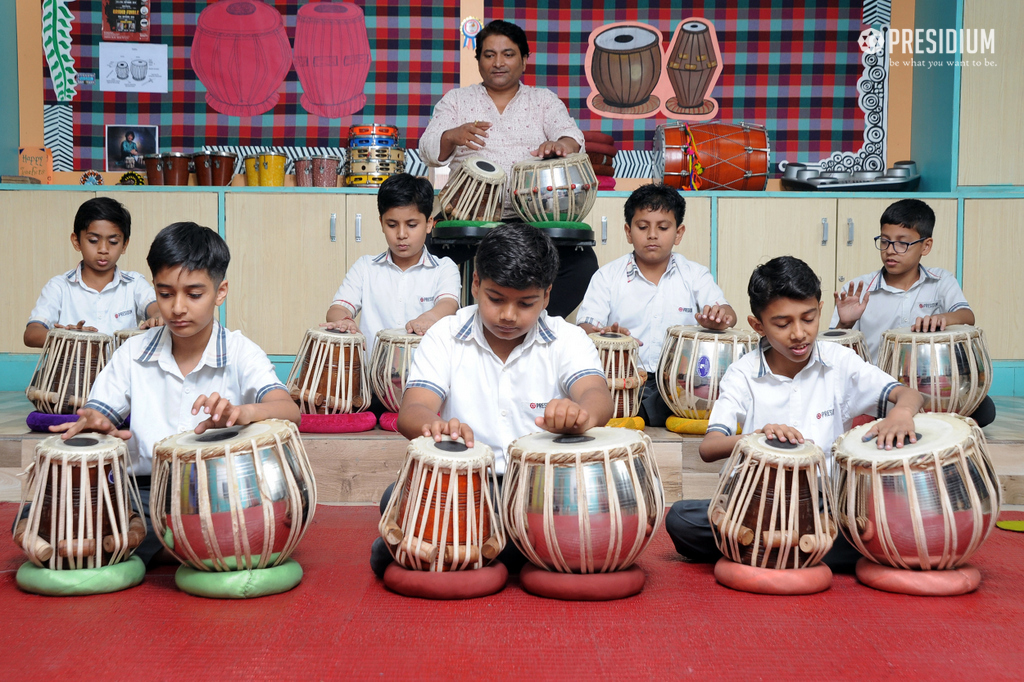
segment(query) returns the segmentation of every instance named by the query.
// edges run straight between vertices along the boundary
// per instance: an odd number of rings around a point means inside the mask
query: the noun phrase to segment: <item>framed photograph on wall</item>
[[[105,126],[105,140],[106,172],[112,172],[144,168],[142,157],[148,154],[154,154],[159,152],[159,139],[158,126],[152,125],[123,125],[119,124]]]

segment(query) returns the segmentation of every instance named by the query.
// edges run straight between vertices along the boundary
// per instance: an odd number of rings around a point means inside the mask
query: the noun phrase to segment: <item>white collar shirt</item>
[[[124,271],[115,266],[113,279],[99,292],[86,285],[82,277],[82,263],[75,269],[50,279],[44,287],[30,315],[29,324],[36,322],[51,330],[55,324],[74,325],[83,320],[87,326],[96,327],[99,332],[109,335],[117,330],[134,328],[146,318],[146,308],[156,300],[154,289],[141,273],[129,271]]]
[[[657,368],[667,328],[674,325],[697,325],[696,316],[706,305],[728,305],[724,294],[707,268],[674,252],[666,270],[656,285],[643,276],[632,253],[604,265],[592,278],[577,314],[577,324],[587,323],[599,327],[617,323],[629,329],[632,336],[642,341],[639,351],[640,363],[647,372],[654,372]]]
[[[142,475],[151,474],[153,446],[168,436],[193,429],[210,416],[203,413],[192,415],[192,406],[198,397],[216,392],[235,405],[259,403],[273,389],[285,390],[267,356],[259,346],[237,331],[228,331],[214,320],[214,329],[200,362],[187,376],[183,376],[172,353],[172,335],[166,327],[158,327],[130,338],[116,350],[93,384],[86,407],[97,410],[117,425],[121,425],[130,413],[132,438],[136,443],[133,453],[133,466],[136,473]]]
[[[443,400],[440,415],[445,421],[454,417],[467,424],[474,430],[475,439],[491,447],[495,454],[497,474],[504,474],[506,449],[515,439],[541,430],[533,420],[543,415],[548,402],[554,399],[570,398],[572,386],[584,376],[605,376],[595,345],[582,330],[558,317],[550,317],[543,313],[520,345],[514,348],[504,364],[491,349],[484,335],[477,305],[462,308],[456,315],[444,318],[427,331],[414,356],[406,388],[424,388],[437,394]]]

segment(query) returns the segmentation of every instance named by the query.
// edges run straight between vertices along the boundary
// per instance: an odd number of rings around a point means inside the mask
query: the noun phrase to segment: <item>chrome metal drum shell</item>
[[[512,171],[512,199],[513,207],[523,220],[530,223],[566,221],[581,222],[590,211],[597,196],[598,182],[587,154],[574,154],[569,156],[543,161],[526,161],[515,164]]]
[[[667,329],[656,376],[660,394],[676,416],[691,419],[707,419],[714,404],[718,398],[720,382],[729,366],[756,347],[758,336],[754,333],[741,330],[711,330],[696,326],[674,326]]]

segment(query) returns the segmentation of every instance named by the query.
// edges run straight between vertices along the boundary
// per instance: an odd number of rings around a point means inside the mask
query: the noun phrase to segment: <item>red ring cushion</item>
[[[622,571],[592,574],[579,574],[561,573],[548,571],[531,564],[526,564],[520,572],[520,584],[524,590],[537,596],[572,601],[603,601],[621,599],[638,594],[644,587],[646,576],[642,569],[635,565]]]
[[[612,135],[596,131],[587,131],[583,133],[584,140],[588,142],[588,148],[591,141],[609,145],[614,145],[615,139]]]
[[[376,417],[370,412],[362,412],[360,413],[324,415],[302,414],[299,430],[304,433],[346,433],[363,432],[373,429],[377,423]]]
[[[596,175],[601,176],[614,176],[614,168],[610,165],[592,165],[593,168]]]
[[[598,187],[599,191],[607,191],[614,190],[616,185],[616,179],[611,176],[598,176]]]
[[[856,575],[859,581],[867,586],[877,590],[917,596],[952,596],[966,594],[976,590],[981,581],[981,575],[978,569],[967,564],[954,569],[922,571],[896,568],[877,564],[865,558],[861,558],[856,565]]]
[[[810,568],[794,569],[777,569],[761,568],[734,562],[724,557],[716,563],[714,573],[716,580],[721,584],[735,590],[761,594],[782,595],[796,595],[813,594],[830,589],[832,582],[832,573],[828,566],[821,564]]]
[[[508,570],[502,562],[496,562],[484,568],[460,571],[440,572],[409,570],[396,563],[390,563],[385,570],[383,580],[386,587],[392,591],[405,596],[441,600],[469,599],[487,596],[499,592],[506,584],[508,577]]]
[[[601,153],[588,152],[588,156],[593,166],[605,165],[609,166],[613,166],[613,156]]]
[[[861,415],[854,418],[852,422],[851,427],[852,428],[873,422],[878,418],[870,415]]]
[[[391,412],[383,412],[379,419],[379,425],[381,429],[394,432],[398,432],[397,421],[398,414]]]
[[[613,145],[594,141],[587,140],[585,147],[587,152],[600,153],[610,156],[614,156],[617,152],[616,148]]]

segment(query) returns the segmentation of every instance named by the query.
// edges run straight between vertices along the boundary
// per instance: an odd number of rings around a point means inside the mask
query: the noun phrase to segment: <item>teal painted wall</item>
[[[919,192],[949,192],[956,188],[956,164],[959,118],[959,88],[958,67],[945,65],[954,58],[949,55],[903,55],[898,47],[889,58],[899,61],[914,59],[911,157],[918,165],[922,178]],[[915,0],[915,27],[922,29],[942,29],[959,28],[960,22],[957,0]],[[942,65],[929,68],[930,61],[941,61]]]
[[[18,170],[17,156],[20,142],[19,119],[19,95],[18,88],[16,3],[11,0],[0,2],[0,64],[4,65],[0,70],[0,174],[17,174]]]

